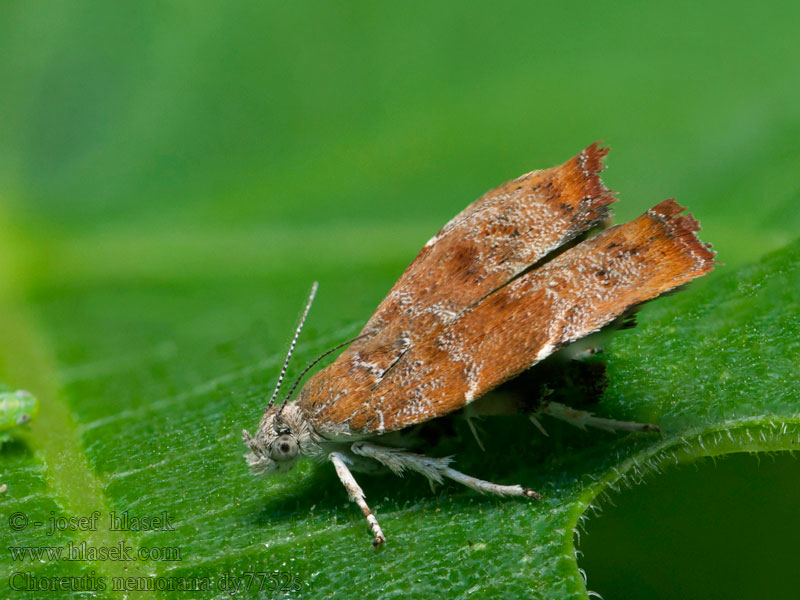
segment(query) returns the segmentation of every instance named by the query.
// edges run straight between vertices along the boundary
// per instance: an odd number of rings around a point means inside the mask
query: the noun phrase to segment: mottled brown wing
[[[471,204],[441,229],[423,248],[376,310],[361,332],[368,336],[350,347],[352,352],[391,344],[405,332],[412,338],[428,336],[428,328],[452,321],[462,311],[507,282],[523,270],[575,237],[606,219],[615,196],[602,184],[598,174],[603,168],[602,160],[608,151],[595,143],[562,165],[529,173],[493,189]]]
[[[595,143],[562,165],[529,173],[488,192],[466,208],[439,231],[425,246],[396,283],[361,332],[363,337],[355,342],[326,369],[326,376],[347,378],[358,385],[373,384],[410,348],[429,337],[433,331],[454,320],[465,310],[559,247],[605,220],[615,196],[602,184],[598,174],[608,150]]]
[[[455,319],[429,331],[427,337],[410,347],[390,368],[374,381],[357,378],[358,369],[341,378],[341,371],[324,369],[304,389],[300,400],[313,425],[330,434],[372,434],[396,430],[453,412],[548,356],[556,350],[599,329],[629,309],[712,270],[714,253],[694,236],[699,227],[691,215],[677,216],[684,208],[668,199],[633,221],[609,229],[569,249],[545,264],[525,273],[466,310]]]

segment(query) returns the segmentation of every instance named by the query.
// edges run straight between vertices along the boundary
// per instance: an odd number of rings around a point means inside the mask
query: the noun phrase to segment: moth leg
[[[541,500],[541,495],[531,489],[518,485],[501,485],[472,477],[449,467],[442,471],[442,475],[447,477],[481,493],[486,493],[501,496],[518,496]]]
[[[542,425],[540,421],[536,418],[536,414],[532,413],[528,415],[530,420],[536,427],[545,437],[549,437],[549,435]]]
[[[415,471],[425,476],[433,483],[442,483],[444,476],[482,493],[487,493],[500,496],[519,496],[537,499],[541,499],[540,495],[532,490],[519,485],[501,485],[478,479],[467,475],[449,467],[452,458],[434,458],[393,448],[383,447],[366,442],[356,442],[351,446],[352,451],[359,455],[375,459],[400,477],[405,470]]]
[[[367,520],[373,535],[373,546],[377,547],[385,541],[385,537],[378,523],[376,518],[372,513],[365,501],[365,494],[356,481],[346,464],[347,460],[345,456],[337,452],[331,452],[328,457],[334,465],[337,474],[348,493],[350,499],[358,505]]]
[[[477,428],[473,420],[476,417],[466,414],[466,420],[467,424],[478,445],[482,451],[485,451],[485,448],[478,434]]]
[[[640,423],[629,421],[621,421],[597,417],[589,412],[574,409],[562,404],[554,402],[546,402],[540,407],[539,412],[564,421],[570,424],[585,430],[587,426],[595,427],[609,431],[661,431],[657,425]]]

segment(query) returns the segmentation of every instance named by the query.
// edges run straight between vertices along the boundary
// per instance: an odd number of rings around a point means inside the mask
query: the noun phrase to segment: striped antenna
[[[271,398],[266,408],[267,411],[272,407],[279,392],[288,367],[289,362],[302,329],[316,294],[318,287],[318,282],[315,281],[312,286],[311,291],[306,306],[299,323],[292,341],[275,389]]]
[[[306,373],[325,357],[351,343],[366,336],[368,334],[363,334],[341,343],[322,354],[309,364],[302,372],[295,381],[289,392],[286,396],[277,414],[278,417],[286,405],[302,379]]]

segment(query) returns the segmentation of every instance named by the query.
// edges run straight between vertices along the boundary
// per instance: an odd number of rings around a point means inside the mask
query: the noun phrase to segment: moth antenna
[[[295,381],[292,387],[283,402],[277,414],[279,416],[306,373],[325,357],[338,350],[366,336],[368,334],[362,334],[360,335],[341,343],[322,354],[310,363],[301,373]]]
[[[288,367],[289,362],[294,350],[295,346],[310,310],[318,288],[318,282],[315,281],[312,286],[310,294],[304,311],[298,325],[283,365],[276,387],[266,408],[267,411],[272,407],[279,392]]]

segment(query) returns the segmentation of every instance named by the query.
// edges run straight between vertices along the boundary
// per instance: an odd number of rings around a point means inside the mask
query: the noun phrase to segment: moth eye
[[[298,444],[292,436],[288,434],[281,434],[273,444],[272,449],[271,456],[274,460],[283,461],[293,459],[298,454],[299,450]]]

